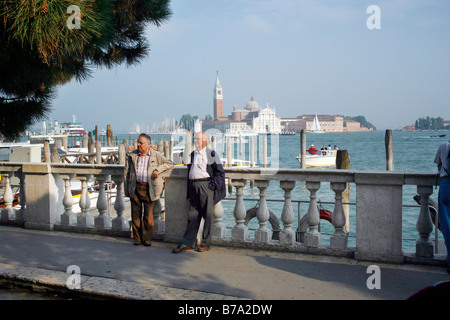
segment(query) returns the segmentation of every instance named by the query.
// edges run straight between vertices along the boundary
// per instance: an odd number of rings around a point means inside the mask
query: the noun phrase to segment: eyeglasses
[[[144,142],[138,141],[137,144],[141,144],[140,145],[148,143],[147,141]]]

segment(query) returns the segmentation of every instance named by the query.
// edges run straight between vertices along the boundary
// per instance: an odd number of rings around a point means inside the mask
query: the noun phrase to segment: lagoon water
[[[334,133],[311,134],[307,132],[306,139],[307,150],[312,143],[319,149],[325,144],[348,150],[350,158],[350,166],[352,170],[386,171],[385,131],[370,132]],[[408,172],[437,173],[437,168],[433,161],[438,147],[442,142],[450,139],[450,131],[421,131],[413,132],[393,131],[394,171]],[[283,168],[300,168],[297,158],[300,151],[300,134],[283,136],[273,135],[268,137],[268,154],[269,166]],[[412,198],[416,193],[416,186],[403,186],[403,203],[407,206],[403,208],[403,248],[407,251],[415,251],[415,241],[418,237],[416,222],[419,211],[419,207],[407,207],[411,205],[418,205]],[[305,187],[304,182],[298,182],[292,193],[293,208],[296,219],[292,225],[292,229],[297,229],[298,221],[308,210],[309,192]],[[328,183],[322,183],[317,195],[317,201],[326,209],[333,211],[333,205],[324,202],[334,202],[334,193],[330,188]],[[234,226],[234,201],[224,200],[223,204],[225,211],[223,221],[229,228]],[[279,186],[279,182],[273,180],[266,192],[268,200],[275,199],[283,200],[284,192]],[[350,215],[349,246],[355,246],[355,207],[350,205]],[[327,243],[329,237],[325,235],[334,233],[333,227],[328,221],[322,220],[320,225],[321,231],[324,235],[322,242]],[[258,199],[259,190],[247,184],[244,190],[244,199]],[[276,202],[268,201],[268,207],[280,220],[283,202]],[[237,142],[234,146],[234,153],[233,158],[241,158],[249,161],[248,150],[248,144],[244,144],[242,157],[240,154]],[[160,137],[165,141],[170,140],[170,135],[151,135],[153,144],[157,143]],[[257,201],[251,200],[246,200],[245,205],[247,210],[257,206]],[[217,136],[217,150],[220,156],[225,157],[222,153],[221,137]],[[350,192],[350,203],[355,203],[355,186],[352,184]],[[137,139],[137,135],[118,135],[119,142],[123,139]],[[252,219],[249,223],[249,228],[257,229],[259,225],[257,219]],[[262,139],[260,135],[256,153],[262,155]],[[432,198],[437,201],[437,189],[433,189]],[[184,135],[175,136],[175,141],[183,141]],[[261,166],[262,156],[255,160]],[[235,197],[234,189],[227,197]],[[444,138],[436,136],[445,134]],[[438,238],[443,239],[440,233]]]

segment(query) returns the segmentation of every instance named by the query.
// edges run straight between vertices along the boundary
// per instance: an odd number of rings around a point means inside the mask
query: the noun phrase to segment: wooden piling
[[[90,154],[94,153],[94,137],[92,132],[89,132],[88,135],[88,153]]]
[[[113,133],[111,125],[108,124],[107,127],[107,145],[108,147],[112,147],[113,145]]]
[[[255,165],[255,139],[252,135],[252,137],[250,137],[250,144],[249,148],[250,156],[250,167],[254,167]]]
[[[263,137],[263,168],[267,168],[267,154],[268,150],[267,141],[267,137],[266,133]]]
[[[306,168],[306,133],[304,129],[302,129],[300,133],[300,148],[301,166],[299,166],[303,169]]]
[[[50,147],[49,142],[50,141],[46,140],[44,142],[44,162],[50,162],[51,158],[50,157]]]
[[[60,161],[59,156],[58,149],[56,145],[55,144],[51,150],[51,162],[54,163],[59,163]]]
[[[350,169],[350,157],[348,153],[348,150],[339,150],[337,151],[336,160],[336,169],[346,170]],[[345,226],[345,231],[348,236],[349,232],[349,205],[344,203],[343,208],[343,209],[346,221]],[[343,192],[342,195],[343,199],[341,200],[345,203],[348,203],[350,199],[350,183],[346,183],[346,188]]]
[[[212,142],[211,141],[212,145],[211,147],[212,149],[212,150],[216,151],[217,146],[216,143],[216,137],[214,134],[211,138]]]
[[[393,171],[394,169],[393,149],[392,130],[388,129],[387,131],[386,129],[385,139],[386,159],[386,170],[389,171]]]
[[[232,144],[231,139],[229,136],[227,139],[227,167],[231,167],[232,165]]]
[[[120,165],[124,165],[125,163],[126,156],[125,147],[122,143],[120,146],[119,144],[119,155],[118,153],[119,159],[119,163]]]
[[[170,145],[169,158],[172,162],[173,160],[173,151],[174,143],[174,139],[171,135],[170,140]]]
[[[88,146],[88,133],[86,132],[83,133],[82,142],[82,148],[87,148]]]
[[[157,145],[157,151],[161,153],[163,153],[163,142],[161,137],[159,137]]]
[[[63,144],[64,151],[65,150],[69,149],[68,148],[68,133],[66,132],[62,133],[64,134],[64,136],[62,140]]]
[[[186,133],[186,137],[185,148],[183,156],[183,163],[186,165],[190,163],[190,154],[192,151],[192,132],[189,128]]]
[[[96,163],[98,164],[102,164],[101,146],[101,141],[97,140],[96,143]]]
[[[169,143],[168,141],[164,141],[164,157],[165,155],[166,159],[169,159],[170,157]]]

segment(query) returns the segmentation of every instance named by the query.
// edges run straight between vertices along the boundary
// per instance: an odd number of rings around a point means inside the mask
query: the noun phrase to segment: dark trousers
[[[192,183],[193,195],[190,199],[191,206],[196,209],[191,216],[189,215],[186,229],[183,238],[182,243],[193,248],[196,242],[198,232],[202,218],[205,219],[202,236],[202,246],[210,246],[211,242],[211,228],[213,216],[213,212],[214,204],[213,205],[214,192],[209,187],[209,181],[197,181]]]
[[[138,183],[136,187],[135,196],[132,198],[130,198],[131,205],[132,225],[133,237],[137,243],[151,242],[153,235],[154,226],[153,211],[154,204],[149,197],[148,184],[143,185]]]

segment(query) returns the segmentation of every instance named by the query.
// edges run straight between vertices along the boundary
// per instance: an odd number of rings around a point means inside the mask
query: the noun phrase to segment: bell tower
[[[217,72],[216,81],[214,90],[214,104],[213,106],[214,120],[219,120],[223,118],[223,93],[218,74],[218,70]]]

